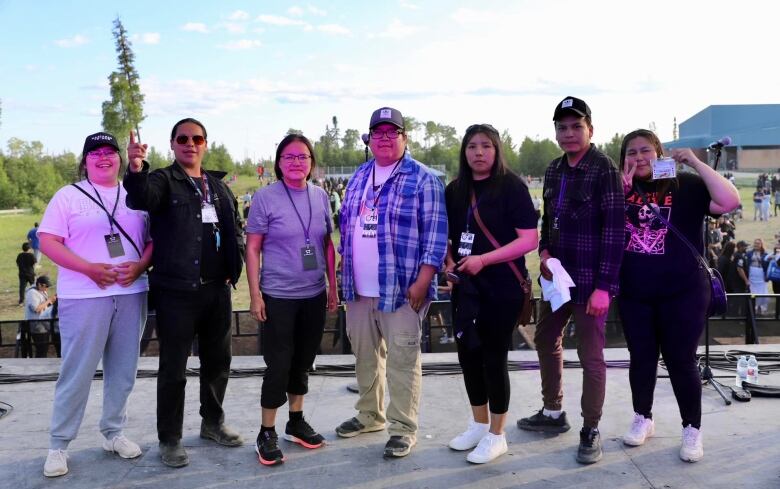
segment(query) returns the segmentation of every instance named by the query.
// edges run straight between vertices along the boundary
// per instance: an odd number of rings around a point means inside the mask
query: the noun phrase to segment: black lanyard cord
[[[290,192],[285,182],[281,181],[284,188],[292,206],[298,218],[304,233],[305,239],[307,244],[310,244],[310,230],[312,218],[313,211],[312,210],[311,198],[308,187],[308,183],[306,186],[306,190],[309,212],[308,225],[304,225],[303,220],[293,200]]]
[[[113,208],[110,215],[102,199],[100,194],[89,179],[87,178],[88,182],[93,189],[99,201],[101,207],[106,213],[108,218],[110,229],[111,234],[114,234],[114,227],[113,223],[115,220],[115,215],[117,208],[119,200],[120,194],[120,186],[117,182],[117,192],[116,197]]]

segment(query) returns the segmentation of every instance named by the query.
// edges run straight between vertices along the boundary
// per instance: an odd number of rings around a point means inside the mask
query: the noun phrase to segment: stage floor
[[[571,368],[564,371],[564,406],[573,430],[557,436],[519,431],[515,421],[541,408],[539,374],[536,370],[510,372],[512,394],[506,436],[510,451],[492,463],[477,466],[466,462],[466,453],[449,450],[447,442],[465,428],[471,413],[460,375],[424,376],[417,445],[407,458],[391,460],[381,458],[387,435],[384,431],[346,439],[337,438],[333,428],[353,415],[356,396],[346,390],[355,379],[312,375],[304,413],[312,426],[327,438],[327,446],[310,451],[285,441],[279,441],[287,460],[282,466],[268,467],[258,464],[253,445],[259,426],[260,377],[231,378],[224,405],[228,424],[241,432],[246,441],[242,448],[224,448],[199,438],[198,379],[188,376],[184,439],[191,463],[183,469],[169,469],[160,462],[155,427],[155,378],[139,378],[130,399],[126,435],[141,445],[144,455],[131,461],[103,452],[98,425],[101,409],[102,381],[95,380],[80,435],[69,447],[69,475],[54,479],[44,478],[42,469],[47,451],[54,382],[0,384],[0,400],[13,405],[14,410],[0,421],[0,487],[7,488],[227,488],[449,488],[569,487],[586,488],[780,488],[780,399],[755,398],[750,402],[726,406],[712,387],[704,387],[703,412],[704,460],[691,465],[678,459],[681,426],[678,410],[668,378],[659,378],[655,398],[656,435],[640,448],[625,447],[620,438],[630,423],[632,416],[627,368],[609,368],[607,394],[601,428],[605,456],[599,463],[586,467],[575,462],[580,416],[581,370]],[[1,359],[0,375],[57,373],[59,359]],[[258,368],[264,364],[260,357],[235,357],[232,366],[237,369]],[[354,357],[329,355],[318,357],[317,366],[351,364]],[[424,363],[458,362],[454,353],[423,355]],[[510,351],[510,360],[536,361],[535,351]],[[780,345],[754,345],[747,347],[734,345],[730,348],[780,352]],[[607,349],[607,360],[628,360],[626,349]],[[140,370],[156,370],[157,358],[140,358]],[[277,421],[277,432],[283,432],[287,415],[283,406]],[[780,373],[762,378],[765,383],[780,385]],[[566,359],[576,360],[576,351],[566,350]],[[198,367],[197,358],[191,358],[191,367]],[[732,386],[733,377],[721,379]],[[715,375],[730,375],[716,370]]]

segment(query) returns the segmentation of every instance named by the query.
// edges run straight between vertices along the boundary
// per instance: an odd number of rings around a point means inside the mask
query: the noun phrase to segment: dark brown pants
[[[563,397],[562,379],[563,369],[563,356],[562,341],[563,331],[569,319],[573,314],[576,327],[577,349],[578,355],[583,371],[581,407],[585,427],[597,427],[602,414],[605,395],[606,369],[603,352],[605,341],[605,323],[606,315],[596,317],[586,314],[586,305],[567,303],[553,313],[548,302],[542,300],[539,320],[535,335],[535,340],[540,366],[544,407],[550,410],[561,410]]]

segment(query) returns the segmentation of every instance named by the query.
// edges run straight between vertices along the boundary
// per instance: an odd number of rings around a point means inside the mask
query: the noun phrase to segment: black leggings
[[[623,294],[617,298],[624,332],[630,354],[630,364],[629,375],[634,411],[646,417],[651,417],[659,354],[662,354],[679,408],[683,427],[690,425],[698,429],[701,423],[701,399],[702,387],[695,353],[704,328],[710,293],[709,285],[704,280],[699,284],[673,295],[632,297]]]
[[[490,297],[481,296],[476,326],[481,344],[477,347],[469,349],[462,341],[457,341],[458,357],[462,370],[467,393],[472,406],[489,405],[490,412],[494,414],[505,414],[508,410],[510,395],[510,387],[507,366],[507,356],[512,336],[523,302],[522,292],[519,297],[501,300]]]
[[[315,297],[300,299],[289,299],[275,298],[263,293],[267,319],[263,326],[264,356],[266,367],[261,393],[261,407],[275,410],[287,402],[287,394],[305,395],[308,391],[308,371],[311,367],[321,342],[326,316],[327,294],[323,292]]]

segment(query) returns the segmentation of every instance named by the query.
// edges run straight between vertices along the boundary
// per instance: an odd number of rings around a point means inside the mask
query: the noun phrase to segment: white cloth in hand
[[[571,300],[570,288],[576,286],[571,277],[557,258],[548,258],[545,263],[552,274],[552,280],[548,280],[541,276],[540,280],[543,300],[550,302],[552,311],[557,311],[562,305]]]

